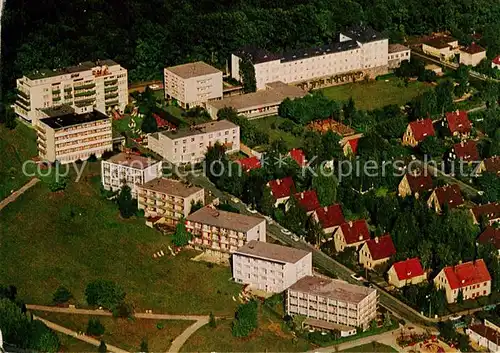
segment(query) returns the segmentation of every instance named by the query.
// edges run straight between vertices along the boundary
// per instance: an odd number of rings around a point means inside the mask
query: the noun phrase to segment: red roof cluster
[[[463,204],[463,200],[459,186],[457,184],[453,184],[435,189],[436,196],[439,203],[442,206],[446,204],[451,209]]]
[[[500,55],[496,57],[491,61],[495,64],[498,65],[500,65]]]
[[[414,193],[425,191],[432,189],[433,185],[432,177],[427,173],[414,174],[408,173],[407,175],[406,173],[406,178],[410,187],[410,190]]]
[[[479,259],[480,260],[472,261],[454,266],[449,266],[444,268],[444,272],[449,284],[452,289],[457,289],[484,282],[491,281],[491,277],[485,264],[483,260]]]
[[[466,142],[461,142],[454,145],[453,149],[457,157],[462,160],[466,162],[472,161],[476,161],[480,160],[479,151],[478,153],[477,145],[475,141],[470,140]]]
[[[496,174],[500,173],[500,156],[494,156],[484,160],[484,162],[485,168],[487,172],[496,173]]]
[[[413,258],[407,260],[394,263],[393,266],[399,280],[407,280],[416,277],[422,276],[425,273],[420,262],[419,258]]]
[[[346,244],[352,244],[357,243],[362,241],[366,241],[370,239],[370,235],[366,221],[367,220],[361,219],[362,220],[357,220],[344,223],[340,227],[342,231]]]
[[[175,130],[177,127],[175,125],[168,121],[160,117],[158,114],[154,113],[152,114],[156,121],[158,129],[159,128],[169,127],[167,128],[170,130]]]
[[[489,341],[498,345],[498,342],[500,342],[500,332],[490,327],[486,326],[483,324],[477,324],[469,327],[470,331],[471,330],[480,336],[485,338]]]
[[[435,132],[433,124],[431,118],[426,118],[428,119],[425,119],[414,121],[409,124],[412,131],[414,137],[416,141],[420,142],[424,140],[426,137],[431,136],[435,136]]]
[[[293,193],[295,192],[295,186],[292,177],[289,176],[282,179],[280,179],[272,180],[268,182],[268,186],[270,187],[272,196],[276,199],[285,198],[283,197],[288,197]]]
[[[460,111],[458,110],[454,112],[446,112],[446,118],[450,132],[453,133],[457,132],[461,134],[469,133],[471,131],[472,125],[468,117],[468,113],[465,111]]]
[[[289,153],[289,155],[292,159],[296,161],[299,166],[302,167],[306,165],[306,160],[304,152],[300,149],[292,149]]]
[[[480,235],[478,239],[479,243],[484,244],[486,244],[491,243],[495,248],[500,249],[500,229],[497,229],[491,226],[487,226],[484,231]]]
[[[321,207],[315,190],[309,190],[307,191],[306,191],[294,194],[295,199],[297,200],[299,204],[305,211],[306,212],[311,212]]]
[[[472,208],[471,209],[477,221],[480,222],[481,218],[481,217],[485,217],[487,220],[491,220],[495,219],[500,218],[500,203],[489,203],[487,204],[479,205]]]
[[[315,214],[319,223],[320,223],[323,229],[339,226],[345,222],[341,206],[338,204],[334,204],[336,205],[331,205],[327,207],[321,207],[315,210]]]
[[[392,256],[396,254],[396,250],[391,237],[389,234],[387,234],[380,237],[376,237],[367,241],[366,243],[367,245],[373,260],[379,260],[387,258]]]
[[[255,156],[251,156],[253,157],[244,158],[237,161],[242,167],[246,172],[251,171],[249,170],[257,169],[261,168],[261,164],[259,159]]]

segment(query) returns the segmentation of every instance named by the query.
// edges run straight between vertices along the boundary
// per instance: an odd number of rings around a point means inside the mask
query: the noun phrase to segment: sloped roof
[[[449,266],[444,268],[444,272],[451,288],[452,289],[457,289],[468,286],[489,281],[491,281],[491,277],[485,264],[483,260],[479,259],[480,260],[472,261],[468,262],[454,266]]]
[[[208,75],[218,73],[222,73],[221,71],[210,65],[201,61],[197,61],[199,62],[195,62],[183,64],[177,66],[169,67],[166,70],[170,71],[183,79],[187,79],[195,77]]]
[[[462,160],[466,162],[472,161],[476,161],[480,160],[479,152],[478,151],[476,142],[472,140],[469,140],[469,141],[457,143],[458,144],[454,144],[453,149],[457,157]]]
[[[430,190],[433,186],[433,183],[431,175],[427,173],[413,174],[409,173],[405,175],[405,176],[412,192],[413,193]]]
[[[498,65],[500,65],[500,55],[496,57],[491,61],[495,64]]]
[[[366,243],[367,245],[373,260],[379,260],[384,259],[390,257],[395,254],[396,254],[396,250],[391,237],[389,234],[387,234],[380,237],[376,237],[367,241]]]
[[[500,171],[500,156],[494,156],[484,160],[485,167],[487,172],[495,173],[499,173]]]
[[[472,44],[468,46],[459,50],[462,52],[464,52],[470,54],[475,54],[486,51],[484,48],[477,44],[473,42]]]
[[[256,240],[252,240],[242,247],[237,250],[234,254],[239,254],[246,255],[263,258],[276,261],[288,263],[295,263],[312,252],[286,246],[258,241]]]
[[[349,244],[357,243],[361,241],[366,241],[370,239],[370,235],[367,223],[364,219],[346,222],[341,225],[341,229],[346,243]]]
[[[352,139],[348,141],[349,144],[352,151],[353,155],[356,155],[358,147],[359,139],[359,138],[355,139]]]
[[[448,112],[445,114],[449,129],[451,133],[459,132],[460,133],[468,133],[471,131],[472,125],[468,117],[467,111],[457,110],[453,112]]]
[[[297,200],[299,204],[304,210],[304,211],[309,212],[313,211],[321,207],[315,190],[310,190],[306,191],[294,194],[295,199]]]
[[[486,219],[490,220],[500,218],[500,203],[490,203],[486,204],[480,205],[470,208],[478,222],[482,216],[486,217]]]
[[[412,278],[421,276],[425,273],[420,262],[419,258],[414,258],[394,263],[393,266],[399,280],[407,280]]]
[[[436,188],[435,191],[438,201],[441,206],[447,204],[450,209],[451,209],[463,204],[463,200],[459,186],[456,184],[445,186],[444,187]]]
[[[341,224],[345,222],[341,206],[338,204],[334,204],[336,205],[332,205],[325,207],[321,207],[315,210],[316,215],[318,220],[322,227],[324,229],[336,226],[340,226]]]
[[[280,179],[272,180],[268,182],[268,186],[270,187],[272,196],[277,199],[290,196],[291,194],[295,192],[295,187],[293,179],[289,176],[282,179]]]
[[[495,248],[500,249],[500,229],[497,229],[491,226],[487,226],[483,232],[482,232],[478,238],[479,243],[484,244],[492,243]]]
[[[261,164],[259,159],[255,156],[251,156],[253,157],[244,158],[236,161],[242,166],[243,170],[247,171],[247,172],[254,169],[258,169],[261,168]]]
[[[211,206],[206,206],[190,214],[186,219],[187,221],[199,223],[222,228],[229,229],[241,232],[246,232],[265,221],[265,219],[260,217],[250,216],[216,209]]]
[[[500,332],[499,332],[492,328],[484,325],[485,324],[476,324],[478,325],[473,325],[468,328],[480,336],[485,338],[489,341],[498,345],[500,341]]]
[[[416,140],[416,141],[420,142],[429,136],[435,136],[435,132],[433,124],[431,119],[427,118],[428,119],[424,119],[411,122],[410,123],[409,125],[412,131],[413,135]]]
[[[306,164],[306,160],[304,152],[300,149],[292,149],[289,153],[290,157],[296,161],[298,165],[302,167],[303,166]]]

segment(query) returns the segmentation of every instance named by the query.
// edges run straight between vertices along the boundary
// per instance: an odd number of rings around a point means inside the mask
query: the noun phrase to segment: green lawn
[[[283,321],[275,316],[266,309],[262,307],[259,311],[259,327],[249,337],[243,338],[237,338],[232,336],[231,329],[231,320],[219,320],[216,328],[212,328],[207,325],[201,328],[191,336],[181,349],[182,352],[278,352],[301,352],[306,351],[312,348],[311,344],[303,339],[293,339],[293,335],[282,327]]]
[[[403,105],[415,97],[427,90],[429,86],[421,82],[410,82],[406,88],[402,80],[392,77],[388,81],[384,80],[365,82],[361,82],[335,86],[322,89],[323,93],[328,97],[334,100],[341,101],[347,101],[351,96],[354,100],[357,108],[365,110],[371,110],[392,104]]]
[[[287,145],[289,149],[302,147],[302,140],[300,136],[295,136],[291,133],[285,132],[277,128],[281,122],[287,119],[277,116],[271,116],[263,118],[251,120],[251,123],[256,126],[258,130],[266,133],[270,135],[271,142],[275,140],[282,139]],[[272,128],[273,122],[276,126],[275,130]]]
[[[389,346],[377,342],[373,342],[367,344],[355,347],[345,350],[339,351],[342,352],[365,352],[369,353],[378,352],[396,352],[398,351]]]
[[[79,340],[71,336],[68,336],[61,333],[56,333],[59,339],[60,343],[60,352],[65,352],[69,353],[78,352],[97,352],[97,347],[85,342]]]
[[[160,259],[153,259],[152,254],[160,250],[168,253],[169,238],[146,226],[143,219],[122,220],[115,204],[101,198],[98,188],[100,163],[90,163],[83,178],[78,183],[72,182],[64,192],[51,193],[44,183],[39,183],[3,210],[0,219],[0,283],[17,286],[20,298],[28,303],[50,304],[53,292],[62,284],[72,291],[77,305],[85,305],[84,290],[87,283],[98,278],[113,280],[124,288],[127,293],[127,299],[135,305],[137,312],[152,309],[158,312],[207,314],[211,311],[219,315],[232,315],[237,304],[230,298],[237,295],[241,287],[230,281],[231,273],[229,267],[213,266],[189,260],[196,254],[192,251],[186,251],[175,257],[165,256]]]
[[[194,322],[189,321],[177,320],[138,320],[116,319],[108,317],[98,317],[101,323],[105,327],[105,331],[102,337],[97,338],[103,340],[107,343],[132,352],[138,351],[143,337],[147,340],[149,350],[153,352],[166,352],[170,346],[172,340],[180,334]],[[86,332],[88,321],[92,316],[57,313],[35,312],[36,315],[74,331],[80,332]],[[163,328],[158,329],[157,324],[163,324]]]

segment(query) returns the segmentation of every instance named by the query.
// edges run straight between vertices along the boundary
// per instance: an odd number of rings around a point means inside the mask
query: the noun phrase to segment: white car
[[[239,203],[240,202],[238,198],[234,197],[231,197],[231,201],[235,203]]]
[[[460,315],[452,315],[454,316],[450,316],[449,319],[451,321],[456,321],[462,318],[462,316]]]
[[[351,277],[352,278],[358,281],[364,281],[364,278],[363,277],[356,274],[352,274]]]
[[[290,235],[292,234],[291,231],[287,230],[289,229],[283,228],[282,227],[281,232],[286,235]]]
[[[291,236],[292,240],[296,241],[296,242],[300,240],[300,238],[296,235],[294,234]]]
[[[247,207],[246,210],[251,213],[254,214],[258,213],[258,211],[249,207]]]

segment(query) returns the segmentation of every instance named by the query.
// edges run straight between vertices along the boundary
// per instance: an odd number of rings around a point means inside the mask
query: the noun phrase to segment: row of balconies
[[[98,151],[101,150],[112,150],[112,146],[111,141],[109,142],[104,142],[86,145],[87,146],[78,147],[68,150],[60,151],[56,151],[56,156],[59,156],[71,154],[77,152],[84,151],[88,151],[88,155],[94,152],[92,150]],[[102,149],[100,148],[103,147]]]

